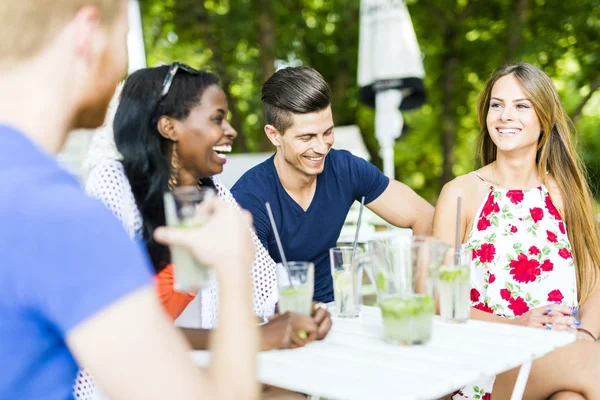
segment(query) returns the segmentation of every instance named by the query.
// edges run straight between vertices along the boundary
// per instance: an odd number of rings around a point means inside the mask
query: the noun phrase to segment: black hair
[[[212,85],[218,85],[219,79],[212,73],[201,71],[197,74],[188,72],[180,68],[176,73],[167,95],[161,98],[165,76],[169,70],[169,65],[138,70],[128,77],[123,87],[113,125],[116,147],[123,157],[122,163],[143,221],[142,236],[155,270],[158,274],[171,260],[168,247],[156,243],[153,238],[155,228],[165,224],[164,204],[163,195],[168,189],[168,181],[171,173],[170,152],[173,143],[161,135],[156,125],[161,115],[180,120],[185,119],[193,107],[199,104],[205,90]]]
[[[318,112],[328,107],[331,103],[331,93],[328,85],[320,73],[311,67],[288,67],[278,71],[269,78],[263,85],[261,98],[264,104],[266,123],[272,125],[282,134],[292,125],[292,114],[304,114]]]

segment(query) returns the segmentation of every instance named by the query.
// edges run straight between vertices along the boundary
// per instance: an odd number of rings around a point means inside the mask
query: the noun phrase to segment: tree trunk
[[[458,59],[455,57],[449,57],[444,64],[443,100],[442,117],[442,136],[443,168],[440,184],[443,185],[454,178],[453,167],[455,160],[455,153],[454,149],[456,141],[457,122],[456,113],[453,106],[454,102],[453,98],[455,77],[458,64]]]
[[[205,46],[211,50],[212,54],[212,62],[215,69],[214,71],[220,79],[220,84],[226,96],[228,107],[231,113],[231,118],[230,122],[232,126],[238,134],[233,146],[235,151],[244,152],[248,152],[248,146],[246,138],[243,132],[242,122],[238,111],[236,107],[236,102],[229,90],[232,81],[227,72],[223,58],[223,49],[218,45],[219,41],[218,33],[211,29],[212,25],[208,23],[209,19],[204,6],[198,7],[194,6],[196,21],[198,28],[201,33],[202,41]],[[187,6],[179,11],[180,12],[191,9]]]
[[[590,90],[588,94],[582,100],[571,114],[570,117],[573,121],[575,123],[578,121],[585,106],[592,97],[597,90],[600,89],[600,76],[598,76],[594,81],[590,83]]]
[[[529,6],[529,0],[517,0],[516,5],[513,10],[508,19],[508,33],[506,50],[505,55],[505,61],[508,62],[514,61],[512,59],[515,55],[522,40],[522,33],[527,21]]]
[[[332,90],[332,106],[334,118],[336,125],[343,124],[347,124],[351,121],[355,120],[355,110],[350,110],[347,105],[347,90],[352,85],[357,85],[356,79],[356,75],[349,73],[353,70],[349,64],[349,60],[345,59],[339,63],[338,69],[334,75],[334,81],[330,82]],[[339,48],[344,49],[348,49],[352,47],[352,43],[356,42],[356,38],[351,38],[347,36],[342,36],[338,43]],[[346,24],[358,24],[358,8],[356,12],[348,12]]]
[[[259,9],[258,14],[258,39],[260,64],[262,75],[261,86],[275,71],[276,40],[275,27],[272,15],[272,5],[271,0],[259,0],[258,5]],[[262,134],[259,144],[260,151],[271,151],[273,147],[266,134]]]
[[[458,70],[459,62],[455,49],[454,43],[454,33],[450,26],[445,36],[445,44],[447,52],[443,62],[442,69],[443,73],[442,78],[442,112],[441,116],[442,124],[442,140],[443,162],[442,176],[440,178],[440,187],[454,178],[453,167],[455,160],[455,149],[457,126],[457,119],[455,105],[456,75]]]

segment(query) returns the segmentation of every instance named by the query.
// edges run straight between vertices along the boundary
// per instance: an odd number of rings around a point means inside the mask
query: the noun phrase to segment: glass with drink
[[[440,315],[446,322],[461,323],[467,322],[470,311],[470,292],[471,288],[470,277],[470,266],[472,258],[472,250],[462,247],[457,251],[453,248],[448,250],[444,259],[444,262],[440,269],[438,276],[438,291],[440,307]]]
[[[279,312],[284,313],[288,311],[303,315],[310,316],[312,311],[312,300],[314,288],[314,264],[310,262],[298,261],[289,261],[285,266],[281,263],[277,263],[277,275],[279,290]]]
[[[204,223],[205,217],[197,214],[197,207],[202,201],[215,195],[215,191],[209,187],[184,186],[186,187],[176,187],[170,192],[164,193],[164,200],[166,223],[170,226],[187,229],[199,227]],[[182,291],[197,292],[200,288],[205,287],[209,284],[212,277],[212,271],[202,266],[188,250],[182,247],[176,246],[171,246],[170,251],[174,274],[174,286],[175,290]]]
[[[360,314],[360,301],[362,277],[363,265],[366,261],[366,256],[362,251],[357,249],[355,259],[352,260],[353,247],[335,247],[330,249],[330,261],[334,292],[334,297],[337,317],[358,317]]]
[[[376,240],[369,243],[369,251],[371,258],[372,277],[377,290],[378,302],[382,314],[384,341],[393,344],[408,345],[423,344],[427,343],[431,337],[433,318],[435,311],[434,289],[435,283],[435,271],[441,262],[443,253],[447,247],[440,241],[432,237],[401,237]]]

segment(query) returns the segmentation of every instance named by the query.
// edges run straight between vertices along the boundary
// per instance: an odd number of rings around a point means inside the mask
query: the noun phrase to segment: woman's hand
[[[315,302],[313,304],[312,315],[318,327],[317,332],[317,340],[321,340],[325,338],[332,326],[331,316],[328,310],[327,311],[327,306],[323,303]]]
[[[569,331],[577,334],[577,327],[580,323],[580,321],[574,318],[574,313],[570,308],[560,305],[552,304],[532,309],[521,316],[510,321],[511,324],[549,329],[560,331]]]
[[[218,199],[214,198],[203,201],[197,208],[198,215],[207,217],[202,227],[194,228],[160,227],[154,231],[154,239],[161,244],[172,246],[181,246],[187,248],[200,263],[207,267],[216,267],[216,271],[219,275],[228,276],[244,273],[249,270],[255,256],[255,249],[248,226],[252,226],[252,216],[246,211],[241,212],[231,205],[225,203]]]
[[[283,314],[274,314],[269,318],[269,322],[261,326],[261,351],[276,349],[281,349],[301,347],[317,338],[318,325],[312,317],[287,312]],[[304,334],[299,333],[304,331]]]

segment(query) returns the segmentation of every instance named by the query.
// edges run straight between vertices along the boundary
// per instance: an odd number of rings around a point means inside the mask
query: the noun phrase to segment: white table
[[[259,353],[259,382],[337,400],[381,399],[434,399],[452,392],[482,377],[495,375],[523,364],[512,399],[521,399],[532,361],[557,348],[567,345],[575,340],[575,336],[567,333],[478,321],[470,321],[466,324],[448,324],[435,317],[432,341],[423,346],[395,346],[386,344],[382,339],[381,315],[378,308],[363,306],[361,318],[352,319],[334,318],[332,330],[325,340],[312,343],[303,348],[290,350],[277,350]],[[194,351],[191,356],[198,366],[207,366],[210,362],[210,353],[206,351]]]

